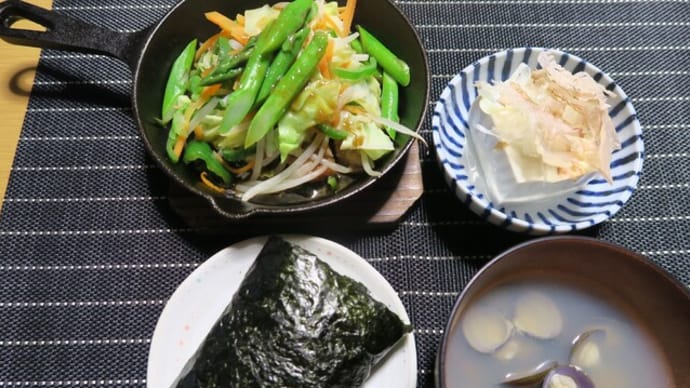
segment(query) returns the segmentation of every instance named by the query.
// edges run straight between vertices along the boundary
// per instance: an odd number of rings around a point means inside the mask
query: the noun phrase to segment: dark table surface
[[[129,98],[131,83],[127,66],[107,57],[43,50],[0,219],[0,386],[145,386],[148,349],[156,321],[170,295],[193,270],[218,249],[264,231],[229,226],[220,233],[205,233],[203,228],[185,223],[171,207],[169,182],[148,159],[132,119]],[[395,2],[417,27],[428,53],[432,75],[432,104],[457,71],[486,55],[511,47],[533,46],[552,47],[581,56],[608,72],[631,97],[644,130],[645,160],[639,187],[624,208],[608,221],[580,233],[623,246],[646,255],[686,285],[690,284],[690,15],[690,2],[679,0],[458,0],[452,1],[402,0]],[[533,237],[506,232],[483,222],[457,201],[444,182],[432,151],[422,148],[420,152],[425,191],[422,197],[399,223],[383,228],[300,228],[299,217],[289,231],[308,233],[335,240],[360,254],[387,278],[400,296],[416,328],[419,387],[433,386],[433,360],[452,306],[466,283],[494,254]],[[162,17],[176,1],[160,0],[144,3],[131,0],[55,0],[54,9],[120,31],[140,30]],[[421,132],[429,141],[432,135],[429,114]]]

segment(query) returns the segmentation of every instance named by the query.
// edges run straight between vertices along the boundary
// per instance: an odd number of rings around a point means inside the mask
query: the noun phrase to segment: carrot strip
[[[324,24],[329,28],[336,32],[336,34],[340,37],[344,37],[348,35],[348,30],[342,30],[328,14],[324,14]]]
[[[238,168],[234,168],[230,167],[229,170],[236,175],[238,175],[246,172],[252,169],[253,169],[255,162],[254,158],[246,163],[244,166]]]
[[[201,125],[197,125],[194,129],[195,138],[198,140],[202,140],[204,135],[203,132]]]
[[[220,33],[217,33],[209,38],[201,45],[197,51],[195,56],[195,60],[198,60],[201,56],[201,55],[207,51],[212,47],[213,47],[220,36]]]
[[[229,33],[233,38],[243,45],[247,44],[249,38],[245,33],[243,28],[234,21],[230,19],[224,15],[216,11],[206,12],[205,15],[206,19],[215,24],[219,27],[224,31]]]
[[[330,69],[330,63],[332,59],[334,48],[334,43],[332,39],[329,39],[325,54],[321,59],[318,66],[321,74],[327,79],[332,79],[332,75]]]
[[[177,139],[173,148],[173,151],[175,155],[179,158],[186,143],[186,137],[181,135],[178,135]]]
[[[346,33],[350,31],[352,26],[357,0],[347,0],[345,7],[342,13],[343,24],[343,28]]]
[[[225,191],[226,190],[214,184],[208,177],[206,171],[203,171],[200,175],[200,179],[202,183],[214,191],[221,193],[224,193]]]
[[[200,95],[200,99],[207,100],[211,98],[212,96],[216,94],[221,87],[221,86],[220,82],[219,84],[210,85],[205,87]]]
[[[208,76],[210,73],[214,71],[215,67],[211,67],[202,71],[201,76],[204,77]]]
[[[184,120],[182,126],[182,131],[183,135],[185,141],[189,133],[189,125],[190,127],[192,117],[197,110],[205,104],[208,98],[200,97],[198,100],[189,104],[184,113]]]

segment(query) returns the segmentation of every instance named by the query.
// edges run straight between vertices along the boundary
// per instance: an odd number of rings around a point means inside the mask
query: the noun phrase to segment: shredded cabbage
[[[586,73],[582,72],[573,74],[557,64],[551,53],[543,52],[537,57],[542,69],[532,71],[526,64],[521,64],[507,81],[492,84],[477,82],[480,109],[491,118],[493,126],[491,130],[499,139],[497,147],[505,151],[518,183],[533,181],[557,182],[568,179],[575,179],[593,171],[599,171],[610,183],[612,179],[610,169],[612,153],[620,147],[612,121],[608,114],[607,97],[613,95]]]
[[[343,150],[359,150],[364,151],[369,158],[374,161],[394,150],[394,145],[390,137],[377,126],[375,122],[367,118],[360,118],[344,112],[341,119],[349,131],[348,137],[341,143],[340,148]]]
[[[277,18],[281,11],[266,4],[259,8],[248,10],[244,12],[245,22],[244,30],[247,35],[252,36],[258,35],[269,23]]]
[[[333,80],[328,80],[318,79],[309,83],[305,88],[295,99],[288,111],[278,123],[278,147],[280,151],[282,161],[285,161],[287,156],[293,151],[298,148],[305,139],[306,131],[317,124],[329,120],[334,114],[340,88],[340,83]]]

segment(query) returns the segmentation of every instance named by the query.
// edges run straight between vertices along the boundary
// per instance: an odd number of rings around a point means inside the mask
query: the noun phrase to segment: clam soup
[[[595,387],[658,388],[673,387],[661,352],[649,334],[623,309],[606,301],[597,294],[586,292],[562,282],[529,282],[513,280],[482,295],[464,310],[450,333],[446,361],[446,386],[454,388],[467,387],[573,387],[578,388]]]

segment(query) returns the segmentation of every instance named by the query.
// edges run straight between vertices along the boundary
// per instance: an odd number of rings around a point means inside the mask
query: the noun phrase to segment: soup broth
[[[545,360],[578,366],[592,381],[596,387],[657,388],[673,387],[662,354],[650,336],[641,326],[636,324],[632,316],[594,294],[561,283],[512,281],[482,295],[472,305],[465,308],[448,339],[446,358],[446,385],[451,388],[468,387],[475,388],[512,386],[501,384],[507,375],[531,371]],[[571,346],[576,336],[581,336],[577,346]],[[541,380],[530,386],[541,387]]]

